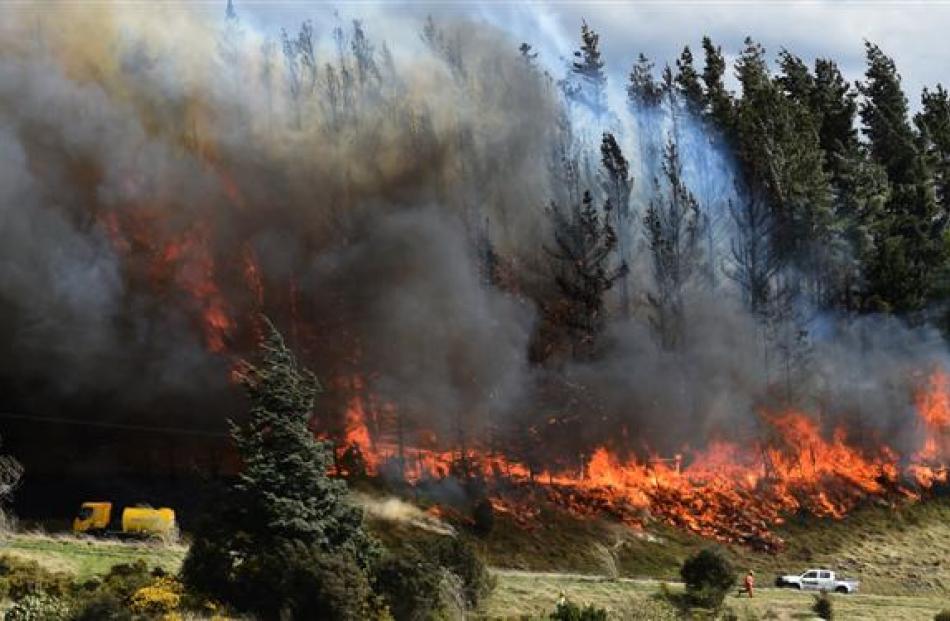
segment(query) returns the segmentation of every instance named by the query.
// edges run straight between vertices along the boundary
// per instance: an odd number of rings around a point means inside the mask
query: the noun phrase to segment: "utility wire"
[[[100,421],[79,420],[61,417],[40,416],[12,413],[0,412],[0,418],[29,421],[43,423],[64,424],[122,430],[183,435],[189,435],[209,437],[228,437],[229,433],[205,430],[174,427],[166,427],[138,425]]]

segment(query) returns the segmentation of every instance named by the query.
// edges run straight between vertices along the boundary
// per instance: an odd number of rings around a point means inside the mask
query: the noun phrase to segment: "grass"
[[[658,582],[624,579],[615,581],[586,576],[498,570],[498,585],[483,610],[482,619],[498,619],[545,618],[553,609],[560,592],[564,592],[570,600],[584,604],[589,603],[606,608],[611,612],[611,618],[622,619],[622,611],[631,610],[655,595],[659,589]],[[901,596],[872,594],[832,595],[836,618],[875,621],[912,621],[931,620],[937,612],[950,606],[950,597],[934,594]],[[784,589],[758,589],[755,599],[730,595],[725,602],[741,619],[750,618],[785,620],[815,618],[811,612],[813,594]],[[675,592],[682,587],[671,585],[670,590]]]
[[[186,552],[186,547],[178,544],[166,544],[159,542],[129,542],[33,532],[7,535],[0,540],[0,552],[36,561],[52,571],[62,571],[83,579],[107,572],[112,565],[143,560],[151,567],[158,566],[168,571],[177,571]]]
[[[881,595],[950,594],[950,498],[945,497],[896,507],[874,505],[861,508],[842,520],[803,518],[792,519],[775,529],[787,542],[785,549],[777,554],[758,552],[742,546],[725,546],[740,570],[755,569],[762,585],[771,584],[775,573],[798,573],[810,567],[827,567],[862,581],[862,591]],[[498,517],[494,531],[479,544],[489,563],[495,567],[543,572],[573,572],[606,576],[648,577],[666,580],[676,580],[683,559],[711,542],[658,524],[639,532],[606,520],[582,519],[546,508],[528,529],[503,516]]]

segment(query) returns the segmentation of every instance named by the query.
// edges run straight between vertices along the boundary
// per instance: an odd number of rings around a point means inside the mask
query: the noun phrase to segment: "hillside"
[[[590,602],[617,611],[639,606],[657,593],[660,581],[677,581],[679,565],[686,556],[710,543],[706,540],[656,524],[641,533],[603,519],[582,519],[548,507],[526,528],[509,516],[498,515],[491,534],[477,538],[458,520],[440,521],[406,502],[361,498],[360,503],[370,507],[367,520],[376,534],[387,543],[443,536],[451,528],[477,545],[495,572],[499,584],[482,612],[487,619],[516,618],[549,610],[560,592],[577,601]],[[728,547],[740,570],[755,568],[762,586],[769,586],[775,571],[799,571],[811,566],[828,566],[863,581],[860,595],[837,597],[836,606],[843,618],[880,619],[928,619],[950,603],[950,496],[896,508],[868,506],[839,521],[807,519],[793,520],[776,530],[788,542],[785,551],[772,555],[734,546]],[[37,561],[48,568],[86,578],[105,572],[111,565],[139,560],[174,571],[183,557],[187,546],[107,541],[35,532],[9,535],[2,540],[3,553]],[[766,587],[753,602],[731,596],[726,603],[742,614],[772,615],[777,619],[793,618],[808,611],[810,595]]]

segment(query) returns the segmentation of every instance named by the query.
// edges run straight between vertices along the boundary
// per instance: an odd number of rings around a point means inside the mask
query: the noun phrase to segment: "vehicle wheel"
[[[840,586],[835,589],[835,592],[839,593],[844,594],[848,593],[848,589],[844,586]]]
[[[802,585],[799,583],[794,585],[794,588],[798,590],[802,590]]]

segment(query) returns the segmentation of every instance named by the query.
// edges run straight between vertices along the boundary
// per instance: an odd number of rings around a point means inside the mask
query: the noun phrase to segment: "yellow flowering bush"
[[[152,583],[137,590],[132,596],[130,604],[131,611],[136,614],[153,615],[165,615],[171,619],[175,618],[169,614],[175,611],[180,607],[183,589],[182,585],[176,578],[169,576],[163,576]]]

